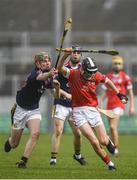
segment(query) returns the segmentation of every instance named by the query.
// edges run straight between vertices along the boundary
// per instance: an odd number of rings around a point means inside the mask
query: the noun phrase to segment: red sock
[[[107,154],[103,159],[103,160],[107,165],[110,161],[110,158]]]

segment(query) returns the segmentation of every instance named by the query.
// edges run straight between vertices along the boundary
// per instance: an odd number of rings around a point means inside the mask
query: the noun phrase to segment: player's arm
[[[53,94],[56,99],[60,98],[60,93],[61,95],[60,89],[60,85],[59,80],[58,82],[55,78],[53,81],[53,88],[55,89],[52,90]]]
[[[116,93],[118,97],[124,105],[125,104],[126,104],[128,100],[127,96],[124,94],[120,93],[118,89],[114,84],[109,78],[106,78],[106,84]]]
[[[135,112],[134,99],[134,95],[132,87],[131,89],[128,89],[129,101],[130,105],[129,106],[129,115],[133,115]]]
[[[60,90],[60,94],[66,99],[67,99],[71,101],[72,97],[72,95],[61,89]]]
[[[66,59],[67,59],[71,52],[72,48],[66,48],[64,54],[60,60],[59,61],[57,66],[57,70],[66,77],[67,76],[69,76],[69,69],[64,66],[64,63]]]
[[[59,71],[54,68],[52,68],[49,72],[41,73],[38,75],[36,79],[42,81],[44,81],[51,77],[52,77],[58,73],[58,72]]]
[[[135,112],[134,98],[133,87],[130,77],[127,75],[126,76],[126,84],[125,84],[129,98],[129,104],[130,102],[129,107],[129,115],[133,115]]]
[[[119,92],[119,91],[112,81],[108,78],[106,78],[106,83],[117,95]]]

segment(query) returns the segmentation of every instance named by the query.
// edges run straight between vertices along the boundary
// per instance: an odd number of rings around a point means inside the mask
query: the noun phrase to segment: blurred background
[[[55,64],[57,54],[55,48],[60,46],[60,39],[62,34],[64,23],[70,16],[73,21],[72,26],[72,30],[68,33],[63,47],[71,46],[73,44],[78,44],[82,47],[88,49],[109,49],[113,48],[119,51],[120,55],[125,59],[125,70],[131,77],[133,82],[135,99],[137,95],[137,0],[0,0],[0,133],[9,133],[10,127],[10,111],[11,107],[15,101],[16,91],[20,87],[22,80],[24,80],[33,66],[33,59],[36,52],[43,51],[49,51]],[[41,129],[41,133],[52,131],[53,125],[51,118],[51,114],[53,99],[47,90],[40,102],[41,111],[43,115],[43,119]],[[137,133],[137,116],[128,117],[128,111],[126,110],[125,114],[121,119],[119,129],[120,133]],[[112,57],[108,55],[92,54],[92,55],[96,60],[101,72],[105,73],[109,71],[111,67],[111,61]],[[66,123],[64,131],[67,133],[71,133],[71,131],[67,123]],[[106,127],[108,127],[105,117],[103,117]],[[97,94],[101,95],[101,89],[99,89]],[[134,100],[137,106],[137,99]]]

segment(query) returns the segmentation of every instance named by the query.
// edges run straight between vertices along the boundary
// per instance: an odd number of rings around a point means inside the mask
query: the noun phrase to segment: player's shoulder
[[[127,75],[125,71],[123,69],[120,73],[123,75]]]
[[[71,68],[71,62],[69,61],[65,63],[64,66],[68,68]]]
[[[96,77],[104,76],[104,74],[99,71],[98,70],[95,74],[95,78]]]
[[[122,74],[120,75],[124,77],[122,78],[129,79],[130,79],[130,76],[124,71],[119,72]]]
[[[27,76],[28,79],[32,79],[32,78],[37,76],[38,75],[42,73],[43,72],[39,69],[35,67],[35,68],[32,69]]]
[[[68,62],[64,64],[65,67],[70,69],[80,69],[81,65],[80,61],[76,66],[75,68],[72,67],[71,62],[72,61],[68,61]]]
[[[95,81],[99,81],[100,82],[105,80],[106,79],[106,75],[98,71],[98,72],[95,73],[94,79]]]
[[[39,74],[43,73],[42,70],[36,67],[34,68],[33,68],[30,74]]]

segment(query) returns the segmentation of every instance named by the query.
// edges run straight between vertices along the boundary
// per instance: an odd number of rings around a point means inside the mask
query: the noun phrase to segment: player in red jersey
[[[97,109],[98,103],[96,92],[96,89],[99,83],[105,83],[109,85],[122,101],[124,98],[126,102],[127,101],[127,97],[123,94],[119,93],[119,91],[115,86],[111,80],[110,80],[104,75],[99,72],[97,67],[93,59],[89,57],[88,57],[82,61],[82,65],[80,69],[75,70],[73,69],[71,70],[63,66],[64,60],[69,56],[71,49],[66,49],[67,52],[64,55],[60,60],[57,67],[59,71],[60,72],[66,77],[68,77],[69,84],[72,96],[72,101],[73,113],[74,121],[76,125],[81,131],[83,135],[87,138],[94,149],[95,151],[107,165],[109,170],[114,170],[116,169],[113,162],[110,159],[110,158],[100,144],[105,145],[109,151],[109,152],[113,154],[115,153],[115,149],[113,144],[107,135],[106,132],[103,122],[101,118],[100,114]],[[93,128],[95,130],[95,134],[93,130]]]
[[[114,56],[113,59],[112,70],[111,72],[107,74],[107,77],[112,80],[116,87],[119,89],[120,93],[122,93],[126,94],[127,91],[129,95],[130,104],[129,107],[129,115],[130,115],[134,114],[135,110],[134,105],[134,101],[133,88],[132,83],[130,78],[123,70],[123,58],[119,56]],[[114,144],[116,147],[116,154],[120,153],[119,152],[118,146],[119,148],[118,136],[118,125],[120,117],[123,113],[125,108],[125,106],[119,99],[113,91],[107,86],[102,85],[104,86],[101,87],[106,91],[104,92],[102,100],[104,101],[106,97],[107,99],[107,109],[112,110],[117,116],[116,118],[112,119],[109,118],[110,131]]]

